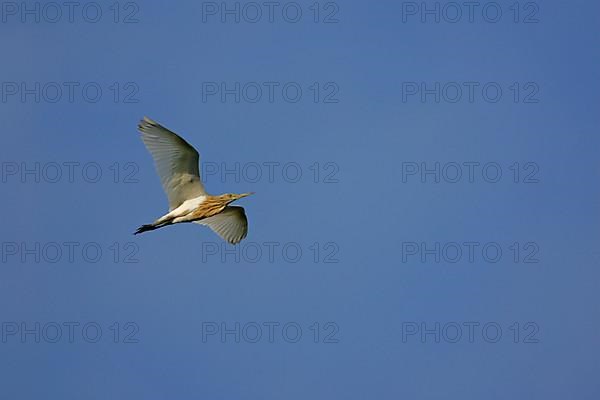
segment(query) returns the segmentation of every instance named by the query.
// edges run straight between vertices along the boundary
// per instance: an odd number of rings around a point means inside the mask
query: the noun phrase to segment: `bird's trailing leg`
[[[164,223],[157,224],[157,223],[150,224],[146,224],[139,227],[133,234],[136,235],[145,232],[155,230],[157,229],[171,224],[171,222],[168,222]]]
[[[139,227],[133,234],[136,235],[145,232],[157,229],[157,227],[151,224],[147,224]]]

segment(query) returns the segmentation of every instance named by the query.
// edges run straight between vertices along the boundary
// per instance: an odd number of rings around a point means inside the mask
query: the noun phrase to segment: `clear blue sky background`
[[[218,14],[202,22],[202,2],[138,2],[137,23],[114,23],[109,1],[99,3],[104,12],[99,23],[86,23],[77,8],[73,24],[66,14],[56,23],[20,19],[4,9],[0,29],[2,86],[0,160],[3,164],[0,284],[0,318],[5,336],[0,345],[0,398],[118,399],[122,398],[305,399],[486,398],[599,399],[599,210],[600,204],[598,26],[599,3],[591,1],[539,1],[538,23],[521,23],[534,9],[522,9],[516,24],[510,1],[499,2],[504,12],[498,24],[484,21],[478,8],[472,24],[465,13],[459,23],[420,21],[420,15],[402,18],[402,2],[339,2],[336,24],[314,23],[310,2],[300,2],[304,14],[298,24],[284,21],[278,8],[274,23],[220,22]],[[254,263],[246,258],[207,256],[205,247],[222,243],[210,230],[194,225],[174,227],[134,237],[131,231],[163,214],[167,205],[150,157],[138,137],[135,124],[146,114],[176,131],[197,147],[205,163],[298,163],[304,174],[298,183],[285,182],[280,171],[273,181],[210,177],[206,186],[211,193],[257,191],[239,204],[245,206],[251,229],[241,248],[251,252],[251,243],[280,242],[272,263],[265,253]],[[297,82],[304,90],[298,103],[285,102],[279,89],[273,102],[219,101],[217,95],[203,102],[203,82]],[[487,183],[478,173],[473,181],[422,183],[418,175],[402,180],[403,162],[429,163],[497,162],[504,173],[498,183]],[[496,104],[484,100],[479,88],[472,103],[464,98],[456,103],[412,96],[403,102],[403,82],[470,82],[498,82],[504,94]],[[54,163],[99,163],[103,174],[98,183],[85,182],[78,168],[71,183],[65,175],[56,183],[8,174],[7,168]],[[96,104],[83,99],[79,88],[72,103],[65,94],[53,104],[50,91],[36,103],[33,95],[8,95],[15,84],[96,82],[104,91]],[[473,264],[464,256],[455,263],[405,254],[404,242],[426,243],[480,242]],[[266,328],[257,344],[249,330],[237,344],[233,335],[201,337],[208,324],[237,324],[279,322],[272,344]],[[50,252],[37,261],[22,249],[54,243],[79,242],[72,263],[64,253],[52,264]],[[315,82],[337,84],[336,103],[314,102],[309,87]],[[504,251],[498,263],[487,262],[481,255],[481,245],[494,242]],[[297,323],[303,331],[298,343],[287,343],[280,330],[285,323]],[[81,326],[96,322],[103,330],[97,344],[82,339]],[[81,247],[93,242],[104,251],[96,264],[82,258]],[[301,260],[291,264],[280,252],[286,242],[303,249]],[[409,327],[433,329],[440,323],[440,342],[433,334],[405,336]],[[133,171],[135,183],[113,183],[115,162],[122,174]],[[22,336],[21,326],[34,330],[36,322],[47,329],[37,344],[33,333]],[[336,183],[323,183],[327,162],[337,165]],[[523,183],[527,162],[535,163],[537,183]],[[136,103],[123,103],[126,83],[134,82]],[[64,327],[57,344],[48,341],[53,322]],[[503,329],[496,344],[494,328],[484,337],[480,329],[490,323]],[[67,322],[79,322],[72,344],[68,340]],[[539,89],[533,104],[522,102],[531,87]],[[516,103],[509,87],[518,81],[522,96]],[[463,327],[462,337],[454,344],[453,322]],[[317,184],[309,167],[317,162],[322,173]],[[464,323],[479,323],[472,341]],[[121,2],[119,20],[135,10]],[[519,183],[513,183],[512,164],[519,163]],[[137,325],[136,343],[122,343]],[[118,103],[109,87],[117,82],[121,88]],[[322,262],[334,248],[336,264]],[[313,323],[319,323],[319,343],[314,343]],[[123,262],[133,248],[137,263]],[[117,344],[109,326],[119,323]],[[522,262],[532,250],[538,263]],[[332,11],[322,1],[320,18]],[[334,343],[322,343],[335,328]],[[522,249],[514,262],[514,242]],[[315,263],[314,242],[320,249]]]

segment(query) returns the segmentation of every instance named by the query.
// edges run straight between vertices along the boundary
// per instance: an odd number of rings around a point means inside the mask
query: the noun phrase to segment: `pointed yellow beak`
[[[239,199],[245,197],[249,196],[253,194],[255,194],[255,192],[249,192],[247,193],[239,194],[237,198]]]

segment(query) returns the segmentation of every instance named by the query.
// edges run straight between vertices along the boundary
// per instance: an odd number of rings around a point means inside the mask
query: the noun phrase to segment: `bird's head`
[[[254,194],[254,192],[247,192],[249,193],[238,194],[230,193],[223,195],[228,204],[232,202],[247,196]]]

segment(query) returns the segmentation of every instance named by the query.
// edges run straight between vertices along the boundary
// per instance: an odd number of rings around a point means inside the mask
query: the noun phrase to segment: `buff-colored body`
[[[185,201],[183,204],[157,220],[152,224],[157,226],[177,223],[192,222],[199,221],[211,217],[220,213],[232,202],[239,199],[250,195],[254,193],[245,193],[243,194],[225,194],[216,196],[208,195],[199,197]]]

